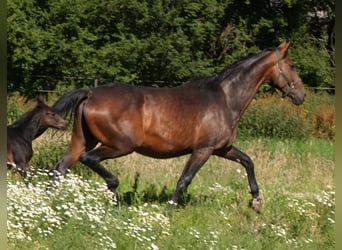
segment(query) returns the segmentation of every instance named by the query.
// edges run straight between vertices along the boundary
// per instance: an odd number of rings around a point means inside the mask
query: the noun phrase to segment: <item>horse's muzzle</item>
[[[305,91],[303,92],[296,92],[291,96],[293,104],[297,105],[301,105],[305,100],[306,96],[306,92]]]
[[[67,129],[67,123],[64,123],[59,125],[58,124],[57,128],[64,131],[65,130]]]

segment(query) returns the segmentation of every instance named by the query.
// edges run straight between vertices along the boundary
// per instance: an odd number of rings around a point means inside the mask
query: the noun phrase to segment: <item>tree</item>
[[[180,1],[166,0],[113,0],[109,1],[57,0],[52,1],[30,0],[8,0],[8,91],[18,91],[28,95],[35,95],[34,90],[45,89],[53,90],[63,85],[71,85],[69,89],[93,85],[95,77],[102,83],[115,80],[135,84],[142,84],[164,86],[173,86],[181,83],[192,77],[214,74],[248,54],[257,52],[267,47],[275,46],[286,39],[292,40],[294,44],[291,54],[305,83],[310,86],[333,86],[334,72],[334,2],[318,0],[305,1],[293,0],[282,1],[272,0],[241,1],[235,0],[185,0]],[[322,18],[316,13],[325,13]]]

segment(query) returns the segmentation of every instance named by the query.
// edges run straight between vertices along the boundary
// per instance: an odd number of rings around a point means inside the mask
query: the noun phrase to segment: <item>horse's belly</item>
[[[158,151],[161,153],[166,154],[186,150],[190,148],[192,144],[192,141],[190,137],[186,138],[182,137],[182,135],[171,130],[168,130],[165,128],[155,133],[151,133],[151,131],[147,132],[145,131],[143,143],[142,142],[141,148],[144,148],[149,150]]]
[[[187,129],[183,127],[181,130],[173,129],[168,130],[165,128],[155,133],[146,133],[143,142],[135,151],[142,154],[158,158],[167,158],[179,156],[191,153],[194,149],[203,148],[210,147],[214,149],[218,149],[227,143],[228,137],[220,133],[214,133],[213,131],[206,133],[196,133],[193,131],[187,131]]]
[[[192,149],[189,147],[178,146],[169,144],[164,142],[165,143],[147,144],[143,144],[142,146],[135,148],[135,152],[148,156],[155,158],[166,158],[177,157],[179,156],[188,154],[192,152]]]

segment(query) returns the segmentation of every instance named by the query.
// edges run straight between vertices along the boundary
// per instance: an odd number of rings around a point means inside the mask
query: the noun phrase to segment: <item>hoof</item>
[[[55,170],[51,170],[48,174],[50,179],[53,184],[57,185],[61,180],[64,177],[59,171]]]
[[[119,185],[119,184],[118,180],[114,178],[115,179],[112,179],[108,181],[107,182],[107,186],[108,190],[109,190],[114,193],[116,193],[116,190]]]
[[[114,193],[108,189],[106,190],[105,190],[104,194],[105,196],[111,204],[115,206],[119,204],[118,203],[119,195],[116,193]]]
[[[107,184],[107,186],[108,190],[115,194],[116,192],[116,188],[117,190],[118,185],[114,184]]]
[[[249,203],[249,205],[252,209],[258,213],[260,213],[260,209],[262,204],[261,199],[260,197],[256,197],[258,198],[253,198]]]
[[[166,203],[168,203],[165,209],[164,214],[165,216],[169,216],[173,215],[174,212],[178,206],[179,205],[175,202],[171,200]]]
[[[172,210],[176,208],[177,208],[178,204],[175,202],[171,200],[167,202],[169,203],[168,204],[167,208],[168,210]]]

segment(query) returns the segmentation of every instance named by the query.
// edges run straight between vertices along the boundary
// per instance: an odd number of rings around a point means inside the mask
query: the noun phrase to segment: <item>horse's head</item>
[[[274,55],[276,58],[277,62],[273,68],[272,73],[272,78],[273,84],[276,88],[282,92],[284,98],[287,96],[289,96],[294,104],[299,105],[303,103],[306,96],[306,92],[303,83],[296,70],[294,65],[288,55],[287,51],[291,43],[289,42],[284,42],[275,50]]]
[[[37,99],[38,104],[37,106],[40,110],[41,117],[40,122],[40,126],[41,128],[45,128],[50,127],[62,130],[65,130],[67,127],[67,122],[58,114],[53,110],[53,108],[45,104],[45,103],[42,96],[38,96]]]

